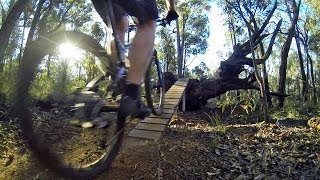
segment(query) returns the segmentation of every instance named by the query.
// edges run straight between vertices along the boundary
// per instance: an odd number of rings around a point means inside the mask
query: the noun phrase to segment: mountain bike
[[[117,114],[117,98],[121,91],[122,84],[126,76],[127,68],[124,51],[115,28],[115,20],[111,0],[101,2],[103,6],[98,12],[107,25],[113,31],[112,35],[115,40],[118,58],[117,60],[110,60],[104,48],[92,37],[81,32],[71,31],[60,32],[45,36],[41,36],[26,47],[24,59],[21,64],[16,91],[16,99],[15,108],[19,119],[22,135],[28,144],[30,149],[40,162],[58,174],[72,178],[85,179],[93,177],[108,169],[119,151],[126,132],[125,127],[130,126],[131,119],[122,117]],[[98,75],[84,87],[66,92],[66,82],[71,80],[65,77],[66,73],[74,74],[74,69],[68,70],[66,61],[56,58],[56,47],[67,39],[72,40],[77,39],[75,45],[86,52],[91,59],[98,58],[102,67]],[[164,80],[162,74],[161,66],[155,50],[153,57],[146,74],[144,86],[146,92],[141,94],[154,114],[160,115],[162,111],[164,102]],[[82,121],[82,127],[87,123],[88,118],[92,121],[104,120],[105,124],[104,128],[81,128],[77,127],[77,122]],[[48,89],[46,96],[50,99],[54,99],[52,103],[41,99],[43,96],[38,89]],[[46,78],[51,83],[61,83],[61,86],[40,83]],[[61,87],[63,93],[57,94],[57,87]],[[79,80],[83,76],[89,76],[89,74],[82,75],[79,71]],[[62,75],[61,81],[55,80]],[[64,69],[59,72],[55,69]]]

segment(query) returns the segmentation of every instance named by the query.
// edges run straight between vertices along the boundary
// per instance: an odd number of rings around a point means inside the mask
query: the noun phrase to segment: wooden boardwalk
[[[147,139],[156,140],[160,139],[171,119],[184,94],[188,81],[188,79],[180,79],[166,92],[165,96],[164,107],[163,113],[159,116],[152,115],[146,118],[136,125],[134,129],[128,134],[129,137],[133,137]]]

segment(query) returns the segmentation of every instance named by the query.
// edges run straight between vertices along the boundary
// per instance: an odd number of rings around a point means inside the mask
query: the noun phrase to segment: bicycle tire
[[[145,78],[145,89],[146,95],[145,93],[147,104],[151,109],[152,113],[155,115],[161,115],[163,110],[164,105],[165,93],[165,85],[161,66],[158,58],[157,57],[157,52],[155,49],[154,52],[153,56],[146,73]],[[155,101],[156,98],[159,101]],[[155,99],[155,95],[157,96]]]
[[[37,73],[38,67],[45,55],[49,54],[54,47],[65,39],[78,39],[77,43],[78,47],[85,49],[98,57],[102,61],[107,61],[105,51],[97,41],[90,36],[80,32],[72,31],[62,31],[46,37],[41,37],[37,40],[36,40],[26,47],[25,51],[25,55],[21,65],[18,77],[18,82],[16,85],[16,102],[14,107],[19,119],[22,137],[27,141],[29,148],[41,163],[46,167],[58,174],[64,176],[77,179],[85,179],[97,176],[99,174],[108,169],[116,156],[120,148],[124,134],[124,129],[125,119],[119,119],[119,115],[114,126],[115,132],[111,132],[115,135],[111,140],[112,140],[108,149],[103,150],[104,152],[100,157],[96,159],[91,163],[77,167],[65,163],[58,154],[59,153],[51,150],[47,145],[42,143],[40,139],[44,138],[35,132],[35,118],[32,112],[32,107],[30,91],[32,83]]]

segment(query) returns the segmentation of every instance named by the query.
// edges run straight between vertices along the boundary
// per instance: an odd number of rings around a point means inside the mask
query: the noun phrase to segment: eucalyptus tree
[[[211,7],[208,1],[194,0],[178,0],[177,10],[179,15],[179,19],[177,21],[177,42],[178,64],[178,75],[179,77],[183,76],[183,70],[187,61],[190,56],[200,54],[204,54],[206,51],[208,46],[207,39],[210,33],[209,26],[208,16],[207,15]]]
[[[175,33],[171,31],[165,27],[163,28],[161,28],[158,34],[158,35],[160,39],[159,43],[155,46],[157,46],[158,54],[159,59],[162,60],[164,68],[164,72],[175,72],[176,74],[177,66],[177,60],[175,44],[175,36],[173,36],[173,33]]]
[[[310,42],[310,37],[312,33],[309,22],[311,18],[310,17],[310,10],[306,10],[307,12],[302,14],[300,22],[297,24],[295,40],[296,39],[299,55],[300,62],[300,66],[304,67],[303,68],[303,70],[301,67],[302,74],[305,70],[303,60],[304,58],[306,62],[306,70],[307,75],[303,74],[301,75],[304,75],[303,84],[303,88],[304,98],[305,102],[308,98],[309,77],[311,76],[311,84],[313,95],[313,102],[316,103],[317,101],[316,85],[315,82],[314,63],[312,58],[310,54],[310,46],[312,46]],[[303,45],[304,51],[304,57],[302,57],[302,50],[301,44]]]
[[[268,18],[268,14],[271,12],[274,12],[277,5],[277,1],[251,1],[229,0],[221,1],[220,0],[219,5],[222,6],[227,14],[228,19],[227,20],[229,28],[230,33],[227,34],[231,36],[230,39],[234,48],[237,44],[247,40],[245,39],[249,36],[248,31],[246,34],[247,28],[245,27],[249,27],[250,32],[249,33],[258,30],[266,18]],[[262,88],[269,106],[272,106],[270,91],[268,76],[266,66],[266,59],[263,61],[257,61],[258,65],[260,65],[253,69],[256,70],[258,76],[262,72],[261,82],[263,87]],[[260,41],[257,48],[258,52],[258,58],[262,58],[266,54],[265,49],[265,42]],[[266,31],[270,30],[267,26]],[[260,67],[261,65],[261,72],[259,71]],[[274,6],[272,5],[269,4],[274,4]]]
[[[210,69],[207,66],[204,62],[200,62],[199,65],[195,66],[192,70],[192,72],[197,78],[201,79],[204,78],[202,79],[207,79],[209,74]]]
[[[271,105],[271,100],[269,87],[268,78],[266,70],[265,63],[269,56],[272,48],[272,44],[269,44],[268,52],[265,52],[263,41],[257,41],[255,36],[257,36],[258,32],[266,28],[273,14],[277,7],[277,1],[275,1],[273,6],[268,6],[268,1],[243,1],[235,0],[237,1],[228,0],[225,2],[230,14],[231,13],[235,15],[228,15],[232,17],[234,16],[237,17],[244,26],[242,27],[247,27],[247,34],[249,37],[249,47],[251,50],[251,54],[252,58],[250,60],[252,65],[250,66],[253,68],[255,77],[258,82],[260,86],[262,101],[264,106],[265,116],[265,120],[269,122],[268,108],[268,104]],[[259,75],[261,74],[258,65],[262,65],[262,71],[263,76]],[[257,58],[255,53],[256,49],[260,49]],[[237,38],[234,34],[233,41],[236,42]],[[263,19],[267,19],[266,21],[262,21]],[[236,43],[234,47],[238,47]],[[230,29],[233,31],[235,29]]]
[[[14,4],[8,13],[5,19],[2,23],[0,30],[0,72],[2,72],[5,61],[4,62],[5,51],[8,45],[10,37],[13,31],[18,19],[25,8],[29,0],[19,0],[16,2],[10,1],[10,4]],[[4,11],[2,6],[2,16]]]
[[[298,1],[298,3],[294,0],[288,0],[289,5],[290,3],[290,8],[288,8],[288,13],[292,13],[292,18],[288,27],[287,34],[286,38],[281,50],[281,59],[279,71],[278,91],[279,93],[283,95],[285,94],[286,84],[287,70],[287,66],[288,56],[293,38],[295,34],[295,30],[299,15],[301,0]],[[278,99],[278,107],[283,109],[285,100],[284,96],[279,96]]]
[[[319,26],[320,20],[319,21],[320,11],[320,2],[316,0],[306,0],[307,10],[308,10],[304,15],[304,20],[302,24],[299,32],[300,38],[301,38],[304,45],[305,52],[307,60],[309,60],[310,64],[312,86],[313,88],[313,99],[316,103],[319,95],[317,92],[316,82],[318,82],[318,89],[320,86],[319,80],[320,74],[320,61],[314,61],[311,59],[318,59],[320,50],[320,24]],[[315,57],[311,58],[313,53]]]

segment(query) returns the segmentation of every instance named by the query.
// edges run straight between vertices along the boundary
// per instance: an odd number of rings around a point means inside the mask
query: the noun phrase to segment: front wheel
[[[90,128],[86,129],[79,127],[75,122],[87,122],[88,119],[87,110],[95,107],[91,106],[104,99],[92,91],[81,91],[81,96],[69,89],[74,89],[83,81],[78,77],[80,70],[76,72],[77,66],[70,61],[66,62],[67,58],[60,58],[61,54],[73,50],[65,48],[63,52],[55,50],[62,44],[66,42],[74,42],[74,45],[81,49],[82,58],[77,58],[80,64],[84,64],[90,60],[93,62],[95,56],[107,62],[109,61],[105,57],[104,50],[96,40],[89,36],[80,32],[70,31],[65,32],[59,32],[35,41],[26,48],[24,58],[22,62],[17,85],[16,90],[17,101],[15,105],[19,120],[22,133],[34,155],[47,167],[59,174],[74,179],[90,179],[108,169],[116,156],[120,148],[124,134],[124,119],[119,119],[116,112],[108,112],[100,113],[99,118],[109,125],[103,129]],[[83,72],[80,77],[86,77],[90,75],[89,70]],[[73,58],[68,56],[68,60]],[[64,74],[64,78],[60,76]]]
[[[160,63],[158,58],[157,57],[157,52],[155,49],[154,52],[153,57],[148,68],[145,78],[145,87],[147,104],[151,109],[153,114],[156,115],[161,115],[161,114],[163,110],[165,94],[165,85],[162,71]]]

